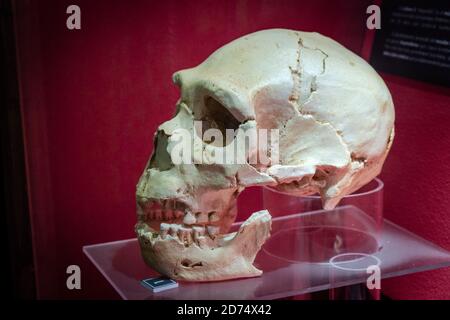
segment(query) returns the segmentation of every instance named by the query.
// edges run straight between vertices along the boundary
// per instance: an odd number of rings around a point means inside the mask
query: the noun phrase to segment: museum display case
[[[1,103],[2,210],[5,222],[3,248],[8,260],[5,273],[11,297],[31,299],[84,299],[191,300],[214,299],[302,300],[324,298],[332,300],[449,299],[450,229],[449,201],[450,137],[445,134],[449,124],[450,8],[444,1],[290,0],[177,1],[115,0],[43,1],[1,0]],[[237,163],[217,161],[232,150],[236,151]],[[244,136],[254,129],[255,146]],[[189,145],[190,155],[180,149],[180,142]],[[155,288],[152,281],[171,287]]]

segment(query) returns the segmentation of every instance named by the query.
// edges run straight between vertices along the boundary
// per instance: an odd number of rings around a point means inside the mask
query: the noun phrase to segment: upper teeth
[[[209,212],[209,221],[212,222],[216,222],[220,220],[220,219],[219,215],[215,212],[211,212],[210,214]]]
[[[192,213],[191,212],[187,212],[187,213],[184,217],[183,222],[184,224],[191,225],[195,223],[196,223],[196,219]]]
[[[155,223],[162,221],[178,222],[173,224],[165,223],[161,223],[160,228],[159,237],[164,240],[168,236],[178,239],[182,243],[187,246],[194,242],[201,246],[208,241],[214,240],[219,233],[221,227],[214,225],[220,220],[220,216],[215,210],[208,213],[204,212],[196,212],[194,214],[182,203],[166,200],[154,201],[146,204],[142,207],[145,212],[144,214],[148,222]]]
[[[178,218],[182,217],[184,213],[182,213],[184,212],[180,210],[176,210],[174,214],[176,218]]]
[[[186,225],[191,225],[196,224],[201,225],[205,225],[209,223],[214,223],[220,221],[220,215],[214,211],[208,213],[204,212],[196,212],[194,215],[188,208],[181,209],[181,207],[185,205],[175,202],[169,202],[169,200],[164,200],[160,202],[156,201],[150,204],[146,204],[144,207],[145,213],[144,213],[146,220],[166,221],[179,219],[183,218],[182,222]]]
[[[197,223],[202,224],[208,223],[208,215],[205,213],[200,212],[196,213],[196,215]]]
[[[154,212],[154,219],[158,220],[162,220],[162,213],[161,209],[156,209]]]

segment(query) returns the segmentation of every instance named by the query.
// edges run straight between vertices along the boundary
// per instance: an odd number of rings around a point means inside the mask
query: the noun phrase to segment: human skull
[[[236,233],[226,234],[236,217],[236,198],[245,187],[258,185],[297,195],[320,193],[325,210],[334,208],[342,197],[358,189],[379,174],[394,137],[394,107],[389,91],[381,78],[365,61],[336,42],[319,34],[280,29],[260,31],[240,38],[220,48],[197,67],[176,72],[172,79],[182,89],[175,117],[159,126],[155,139],[154,151],[138,183],[136,192],[138,221],[136,231],[145,262],[160,273],[175,279],[194,281],[208,281],[261,275],[261,271],[252,265],[258,251],[270,233],[270,214],[266,211],[254,213]],[[214,154],[231,145],[204,142],[194,124],[194,120],[199,120],[208,128],[216,128],[223,132],[227,129],[275,129],[279,133],[277,149],[268,149],[269,161],[264,164],[256,163],[225,164],[207,160]],[[171,156],[180,135],[182,129],[192,133],[194,153],[191,163],[175,164]],[[195,148],[202,152],[199,160]],[[259,150],[257,145],[248,154]]]

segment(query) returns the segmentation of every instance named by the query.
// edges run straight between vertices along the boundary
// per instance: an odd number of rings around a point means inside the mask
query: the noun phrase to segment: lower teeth
[[[166,239],[167,236],[177,239],[185,245],[191,245],[194,241],[198,244],[203,241],[206,240],[205,235],[208,235],[210,239],[214,239],[219,233],[219,227],[215,226],[207,226],[206,228],[202,226],[198,226],[186,227],[180,224],[174,224],[160,223],[160,232],[152,232],[152,237],[158,237],[158,236],[162,239]]]

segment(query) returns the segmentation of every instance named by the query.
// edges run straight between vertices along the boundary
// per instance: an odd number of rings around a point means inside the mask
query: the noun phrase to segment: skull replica
[[[363,60],[336,42],[319,34],[280,29],[257,32],[240,38],[220,48],[197,67],[176,72],[172,79],[182,89],[175,117],[159,126],[155,139],[155,150],[138,183],[136,196],[138,221],[136,231],[145,262],[160,273],[172,278],[191,281],[207,281],[256,276],[263,273],[252,264],[258,251],[269,235],[271,218],[267,211],[256,212],[234,233],[226,234],[236,215],[236,197],[246,186],[265,185],[280,191],[298,195],[320,194],[325,209],[333,209],[342,197],[358,189],[379,174],[392,142],[394,134],[394,107],[389,91],[379,75]],[[199,120],[207,127],[221,130],[249,128],[279,129],[278,161],[264,165],[240,164],[174,164],[170,155],[178,132],[182,129],[193,132],[194,145],[200,146],[205,157],[228,145],[202,142],[194,127],[194,120]]]

